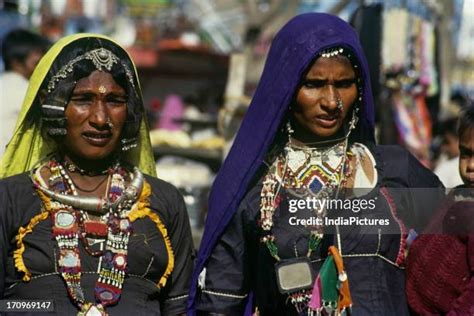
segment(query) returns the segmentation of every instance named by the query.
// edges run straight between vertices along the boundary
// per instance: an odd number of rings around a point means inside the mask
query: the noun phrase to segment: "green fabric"
[[[40,61],[31,77],[29,86],[16,125],[14,134],[8,145],[4,154],[0,162],[0,178],[11,176],[20,173],[31,170],[42,161],[50,154],[56,151],[57,147],[55,143],[44,138],[43,137],[40,130],[40,117],[33,117],[29,114],[31,110],[42,83],[54,61],[63,49],[76,40],[87,37],[102,38],[119,45],[109,38],[101,35],[83,33],[64,37],[55,44],[51,48]],[[139,167],[143,172],[156,177],[155,162],[149,136],[149,129],[146,122],[145,111],[143,111],[143,116],[140,129],[138,146],[125,154],[122,158],[131,164]],[[141,95],[140,87],[138,86],[138,94]],[[136,69],[134,66],[134,71],[138,81]]]
[[[328,256],[324,262],[321,268],[319,273],[321,282],[322,292],[322,298],[323,304],[326,303],[326,304],[330,303],[333,307],[337,307],[338,297],[338,290],[337,288],[338,276],[333,256]]]

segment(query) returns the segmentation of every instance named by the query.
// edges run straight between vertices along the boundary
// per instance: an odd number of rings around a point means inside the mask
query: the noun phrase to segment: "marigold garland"
[[[149,184],[145,181],[143,189],[138,201],[137,201],[128,215],[129,220],[132,222],[140,218],[149,217],[156,225],[162,235],[164,239],[166,248],[168,255],[168,264],[166,269],[160,280],[157,285],[159,288],[163,288],[166,284],[168,278],[174,268],[174,255],[173,251],[166,227],[164,225],[161,221],[158,215],[150,210],[150,204],[148,198],[151,193],[151,189]]]
[[[43,211],[39,214],[33,217],[30,221],[26,227],[19,227],[18,233],[16,237],[17,243],[17,248],[14,252],[13,255],[16,269],[20,272],[24,273],[22,280],[26,282],[30,281],[31,277],[31,273],[30,272],[25,265],[22,257],[25,250],[23,240],[27,234],[31,233],[33,229],[36,225],[42,221],[47,219],[49,215],[50,203],[47,197],[43,194],[39,192],[40,199],[43,200],[44,206]]]

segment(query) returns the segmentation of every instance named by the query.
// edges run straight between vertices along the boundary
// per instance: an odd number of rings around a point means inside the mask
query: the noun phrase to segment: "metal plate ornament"
[[[295,258],[280,260],[275,264],[275,268],[277,283],[280,293],[285,294],[293,293],[295,292],[312,288],[315,277],[309,258],[305,257],[298,257],[300,258]]]
[[[59,260],[61,262],[59,262],[61,266],[67,268],[71,268],[80,266],[80,264],[79,255],[73,250],[64,250],[62,251],[61,252],[61,256]]]
[[[55,225],[60,228],[64,228],[63,229],[72,227],[75,222],[75,216],[71,213],[67,211],[60,211],[55,214]]]

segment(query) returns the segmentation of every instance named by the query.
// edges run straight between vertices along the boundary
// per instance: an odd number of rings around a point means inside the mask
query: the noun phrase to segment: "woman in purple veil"
[[[442,185],[436,177],[405,150],[396,146],[376,146],[374,134],[374,109],[367,62],[354,30],[343,20],[328,14],[310,13],[297,16],[288,22],[274,38],[259,85],[231,150],[216,179],[211,193],[207,221],[192,282],[188,310],[188,314],[213,314],[240,315],[258,310],[261,315],[408,315],[404,284],[404,264],[407,232],[410,228],[421,229],[443,193]],[[333,219],[341,215],[341,221],[356,214],[373,225],[325,225],[327,218]],[[321,201],[338,201],[352,203],[349,210],[337,214]],[[432,196],[415,197],[405,188],[431,188]],[[357,199],[365,201],[371,210],[363,210],[354,203]],[[361,193],[358,188],[368,189]]]

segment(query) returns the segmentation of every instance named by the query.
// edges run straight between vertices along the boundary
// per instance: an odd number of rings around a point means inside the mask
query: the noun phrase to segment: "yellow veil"
[[[31,170],[41,161],[45,159],[49,154],[57,150],[57,146],[53,141],[43,138],[40,128],[40,117],[32,117],[28,114],[32,108],[34,101],[45,78],[54,61],[63,49],[76,40],[88,37],[98,38],[107,40],[120,47],[119,45],[109,38],[101,35],[83,33],[69,36],[63,38],[53,45],[40,61],[31,77],[30,82],[23,104],[20,114],[17,120],[14,134],[8,145],[0,163],[0,178],[2,178]],[[139,167],[141,171],[152,176],[156,176],[155,164],[149,136],[149,130],[146,119],[144,110],[139,135],[138,146],[125,154],[123,159],[135,166]],[[131,62],[138,82],[137,70],[129,56]],[[141,97],[140,85],[137,85],[138,93]]]

